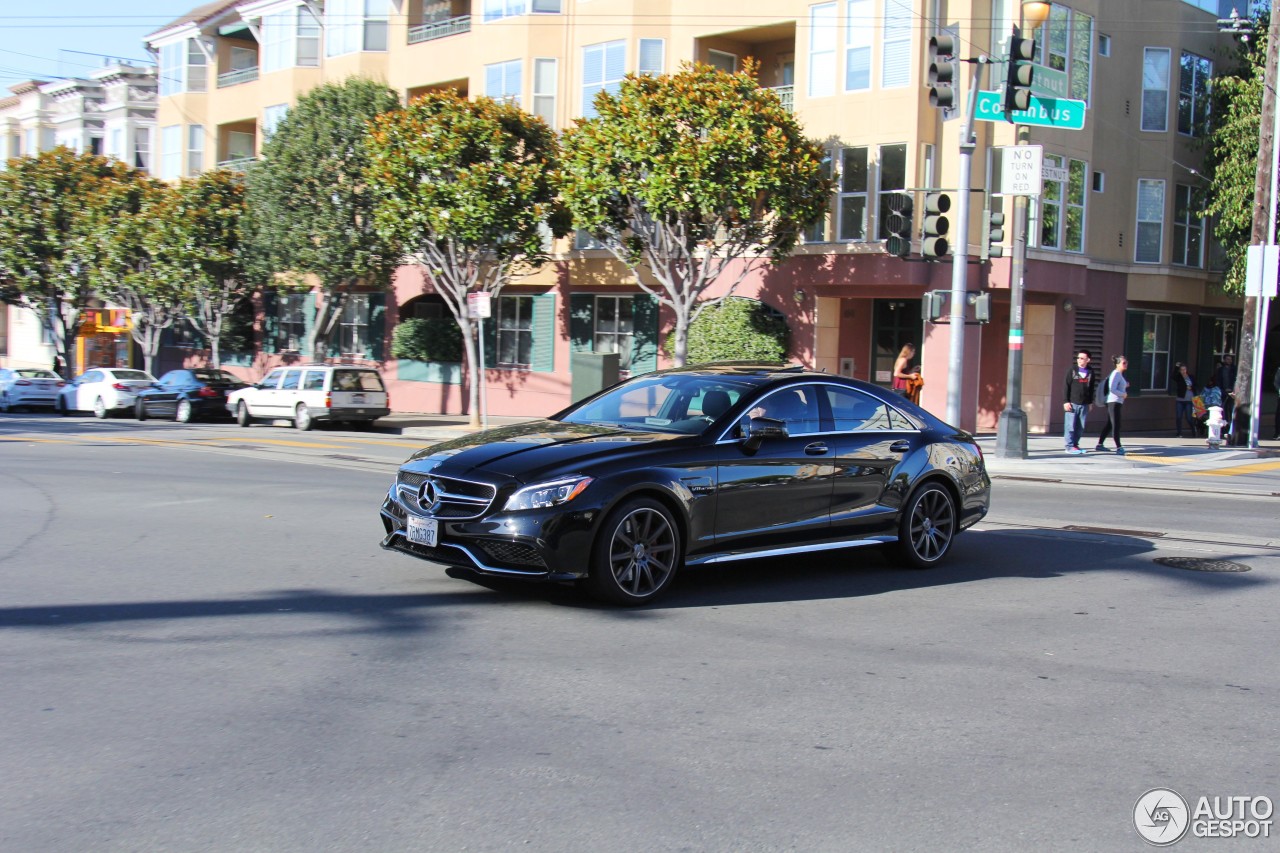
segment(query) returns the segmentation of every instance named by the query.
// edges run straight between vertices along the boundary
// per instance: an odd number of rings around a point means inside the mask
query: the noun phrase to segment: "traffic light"
[[[904,192],[897,192],[889,195],[887,201],[888,211],[886,224],[889,233],[886,242],[886,250],[891,254],[903,258],[910,254],[914,204],[912,195]]]
[[[1003,246],[1005,217],[1001,209],[993,208],[987,212],[986,218],[983,224],[983,239],[982,243],[985,248],[983,259],[1003,257]]]
[[[948,291],[925,291],[922,303],[922,309],[923,319],[928,322],[939,322],[944,315],[947,300],[950,295]]]
[[[921,255],[927,260],[938,260],[947,253],[948,243],[945,237],[949,229],[949,220],[945,215],[950,208],[950,199],[947,194],[939,192],[931,192],[925,194],[922,227],[923,233],[921,247]]]
[[[980,324],[989,323],[991,317],[990,306],[991,298],[989,292],[983,292],[975,295],[972,299],[974,310],[975,321]]]
[[[1015,35],[1010,39],[1007,75],[1004,90],[1004,112],[1022,111],[1029,108],[1031,96],[1030,88],[1033,78],[1034,69],[1032,63],[1036,46],[1035,41]]]
[[[954,88],[955,65],[954,60],[954,37],[949,35],[932,36],[929,40],[927,78],[930,88],[929,99],[932,106],[944,109],[954,107]]]

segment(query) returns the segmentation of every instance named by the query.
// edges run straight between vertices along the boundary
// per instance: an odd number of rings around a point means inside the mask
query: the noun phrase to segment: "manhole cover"
[[[1202,558],[1174,557],[1161,557],[1154,560],[1157,564],[1175,568],[1193,571],[1209,572],[1238,573],[1250,571],[1250,567],[1243,564],[1231,561]]]

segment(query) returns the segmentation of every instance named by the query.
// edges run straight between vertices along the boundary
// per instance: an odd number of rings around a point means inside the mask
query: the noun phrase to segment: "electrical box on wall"
[[[841,357],[839,365],[839,375],[848,378],[853,378],[855,370],[855,359],[850,357]]]

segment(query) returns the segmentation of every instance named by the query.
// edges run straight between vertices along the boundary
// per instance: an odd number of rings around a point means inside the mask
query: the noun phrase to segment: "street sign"
[[[1001,92],[979,91],[975,119],[990,122],[1008,121],[1012,123],[1075,130],[1084,129],[1085,102],[1080,100],[1047,98],[1032,96],[1027,110],[1015,111],[1006,116],[1003,107]]]
[[[1061,183],[1066,182],[1069,178],[1069,169],[1045,165],[1042,168],[1041,173],[1044,180]]]
[[[1034,65],[1034,74],[1030,88],[1033,95],[1053,99],[1065,99],[1069,93],[1069,78],[1065,72],[1042,65]]]
[[[1277,293],[1277,277],[1280,270],[1280,246],[1272,245],[1251,245],[1247,247],[1246,266],[1246,297],[1275,297]]]
[[[1000,193],[1008,195],[1039,196],[1042,190],[1043,146],[1037,145],[1021,145],[1002,148],[1001,177]]]
[[[467,294],[467,305],[469,318],[474,319],[488,319],[491,315],[491,295],[486,292],[472,292]]]

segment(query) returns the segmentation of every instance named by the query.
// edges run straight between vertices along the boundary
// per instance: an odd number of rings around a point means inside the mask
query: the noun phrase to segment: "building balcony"
[[[245,172],[250,165],[255,162],[257,158],[253,156],[243,156],[217,162],[217,169],[241,173]]]
[[[785,86],[779,86],[769,87],[778,97],[784,109],[790,112],[794,112],[794,86],[789,85]]]
[[[224,88],[258,80],[259,74],[259,68],[255,66],[247,68],[223,73],[218,75],[217,80],[217,88]]]
[[[407,43],[411,45],[468,32],[471,28],[471,15],[465,15],[428,22],[408,29]]]

